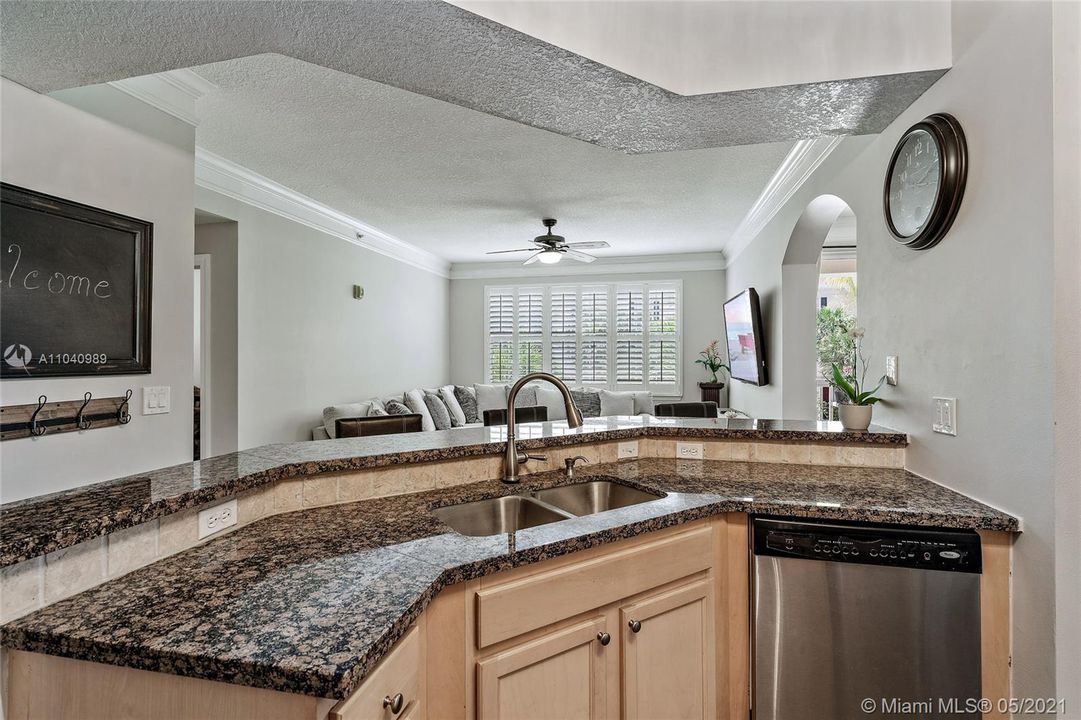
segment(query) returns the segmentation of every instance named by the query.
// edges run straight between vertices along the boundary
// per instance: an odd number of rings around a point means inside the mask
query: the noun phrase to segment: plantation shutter
[[[652,384],[675,384],[677,379],[679,356],[679,312],[677,291],[673,289],[650,289],[649,296],[649,381]]]
[[[488,346],[487,350],[488,376],[490,382],[508,382],[512,377],[514,370],[513,343],[514,325],[514,296],[512,291],[494,292],[489,293],[487,318],[488,326]]]
[[[609,295],[607,287],[583,288],[581,295],[581,382],[592,384],[606,384],[608,380],[608,357]]]
[[[543,292],[539,290],[520,290],[518,296],[517,336],[518,346],[518,360],[515,377],[542,370],[543,363]]]
[[[578,295],[576,290],[554,288],[550,298],[551,315],[550,331],[551,339],[551,372],[565,381],[577,381],[578,347],[577,337]]]

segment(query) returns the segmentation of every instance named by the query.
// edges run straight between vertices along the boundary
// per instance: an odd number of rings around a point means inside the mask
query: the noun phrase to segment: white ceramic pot
[[[839,404],[839,411],[840,419],[844,428],[853,431],[866,431],[871,423],[872,415],[873,405],[865,405]]]

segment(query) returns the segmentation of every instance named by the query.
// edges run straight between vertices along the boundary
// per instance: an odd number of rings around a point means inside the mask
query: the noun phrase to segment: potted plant
[[[832,377],[828,379],[832,385],[845,395],[847,402],[842,402],[839,407],[840,419],[845,430],[866,431],[871,423],[873,405],[881,400],[876,394],[885,382],[885,374],[873,389],[866,390],[866,379],[868,364],[862,352],[862,342],[865,332],[861,327],[848,332],[855,344],[852,363],[847,373],[836,363],[832,363]]]
[[[713,401],[719,403],[720,391],[725,385],[718,379],[717,372],[723,368],[731,375],[731,368],[722,361],[719,351],[719,341],[714,340],[700,353],[701,357],[694,362],[701,365],[711,373],[710,381],[697,383],[702,390],[702,401]]]

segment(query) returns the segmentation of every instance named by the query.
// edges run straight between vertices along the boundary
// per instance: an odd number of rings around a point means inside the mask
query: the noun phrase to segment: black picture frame
[[[967,180],[967,143],[962,127],[955,117],[947,113],[939,113],[931,115],[909,128],[898,141],[887,167],[883,190],[883,206],[887,228],[896,242],[915,250],[929,249],[941,241],[952,225],[962,201]],[[900,235],[893,222],[890,200],[890,185],[894,167],[905,143],[912,134],[921,130],[931,136],[938,147],[941,159],[939,171],[939,190],[927,221],[919,231],[910,236]]]
[[[126,308],[119,316],[130,318],[130,332],[124,331],[123,343],[129,350],[117,357],[108,357],[102,362],[70,362],[56,361],[19,368],[0,358],[0,379],[37,379],[53,377],[76,377],[143,374],[151,373],[152,282],[153,223],[6,183],[0,183],[0,253],[7,253],[10,247],[5,229],[10,227],[5,219],[7,208],[23,208],[46,216],[87,225],[114,233],[120,242],[126,234],[132,243],[130,277],[131,297],[130,308]],[[13,284],[10,276],[0,278],[5,287]],[[77,243],[80,239],[64,238],[68,243]],[[78,355],[79,348],[72,348],[72,355]],[[6,356],[8,343],[6,338],[3,350]]]

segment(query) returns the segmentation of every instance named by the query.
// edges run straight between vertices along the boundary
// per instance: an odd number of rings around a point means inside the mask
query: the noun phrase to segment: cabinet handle
[[[404,703],[404,696],[400,693],[396,693],[393,697],[387,696],[384,698],[382,704],[384,709],[390,709],[391,713],[397,715],[403,709]]]
[[[609,633],[605,632],[600,632],[596,635],[598,640],[602,646],[606,646],[611,642],[611,637]]]
[[[636,620],[632,620],[628,622],[628,626],[633,633],[638,633],[641,629],[642,625],[640,621]]]

